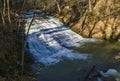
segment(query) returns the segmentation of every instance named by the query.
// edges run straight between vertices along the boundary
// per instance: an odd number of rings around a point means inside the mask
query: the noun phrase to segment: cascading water
[[[72,60],[77,59],[87,59],[88,55],[89,54],[85,54],[79,53],[75,51],[68,49],[68,47],[77,46],[81,46],[79,45],[84,43],[82,42],[93,42],[96,40],[92,39],[84,38],[74,32],[65,25],[58,20],[58,19],[51,16],[43,15],[43,13],[41,13],[38,15],[42,14],[43,18],[39,19],[35,19],[32,24],[31,28],[30,28],[27,40],[28,45],[30,53],[34,55],[32,56],[37,60],[35,61],[40,62],[46,65],[51,65],[55,64],[59,62],[64,58]],[[33,13],[29,12],[25,15],[26,19],[26,32],[27,32],[29,25],[32,19]]]

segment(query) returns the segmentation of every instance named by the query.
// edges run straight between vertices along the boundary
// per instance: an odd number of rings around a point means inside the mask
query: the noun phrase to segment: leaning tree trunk
[[[4,28],[5,26],[5,20],[2,10],[0,10],[2,21]]]
[[[0,1],[0,12],[3,25],[5,28],[5,15],[4,11],[5,7],[3,9],[2,2],[4,5],[5,1],[5,0],[4,1],[3,3],[1,0]]]
[[[58,1],[56,0],[55,0],[56,2],[59,13],[61,12],[61,9]]]

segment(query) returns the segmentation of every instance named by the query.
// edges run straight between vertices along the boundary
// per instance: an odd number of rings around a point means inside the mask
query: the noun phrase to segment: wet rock
[[[105,77],[104,76],[103,81],[117,81],[113,78],[109,78]]]
[[[117,53],[119,54],[115,56],[115,60],[116,60],[120,61],[120,53]]]

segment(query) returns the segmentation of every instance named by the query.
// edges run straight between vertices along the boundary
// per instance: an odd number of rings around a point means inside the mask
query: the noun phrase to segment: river
[[[120,62],[116,61],[114,58],[120,50],[120,43],[118,42],[110,42],[98,40],[96,39],[84,38],[76,33],[69,29],[69,27],[60,22],[57,18],[50,16],[46,15],[42,13],[42,18],[34,20],[30,29],[27,40],[28,45],[28,49],[30,53],[31,53],[35,60],[35,63],[33,67],[34,68],[34,72],[39,75],[38,77],[38,81],[83,81],[89,70],[94,65],[98,65],[102,67],[103,68],[113,68],[118,70],[119,72],[120,70]],[[31,10],[27,15],[26,13],[26,32],[27,32],[29,25],[32,19],[33,14]]]

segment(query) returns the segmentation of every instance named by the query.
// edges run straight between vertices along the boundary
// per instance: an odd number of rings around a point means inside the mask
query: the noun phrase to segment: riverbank
[[[23,30],[25,29],[23,29],[18,32],[16,26],[18,25],[14,24],[12,28],[15,28],[14,31],[11,32],[10,30],[3,30],[3,26],[1,24],[0,29],[0,81],[21,81],[21,75],[22,69],[21,62],[22,54],[21,56],[23,47],[22,44],[23,46],[22,39],[24,38],[23,35],[22,36],[20,32],[22,32],[23,32],[24,35],[24,33]],[[24,65],[24,73],[23,71],[24,75],[23,80],[24,81],[34,81],[33,78],[34,80],[34,76],[30,74],[31,70],[31,66],[30,65],[32,64],[32,60],[30,56],[29,56],[27,52],[25,52],[24,63],[25,67]],[[25,79],[27,78],[29,80],[24,80]]]
[[[111,0],[107,1],[99,0],[91,1],[90,4],[87,0],[79,1],[71,1],[67,2],[63,0],[64,1],[58,1],[58,6],[56,6],[57,1],[53,1],[53,4],[51,4],[48,6],[41,8],[41,10],[45,11],[45,12],[55,16],[61,20],[64,23],[69,26],[72,30],[81,35],[88,38],[95,38],[107,40],[111,40],[120,41],[120,21],[120,13],[119,15],[120,7],[120,2],[118,1]],[[50,3],[46,1],[46,4],[48,4]],[[62,3],[67,3],[65,4],[60,4]],[[91,4],[91,9],[90,7]],[[41,5],[40,7],[42,7]]]

